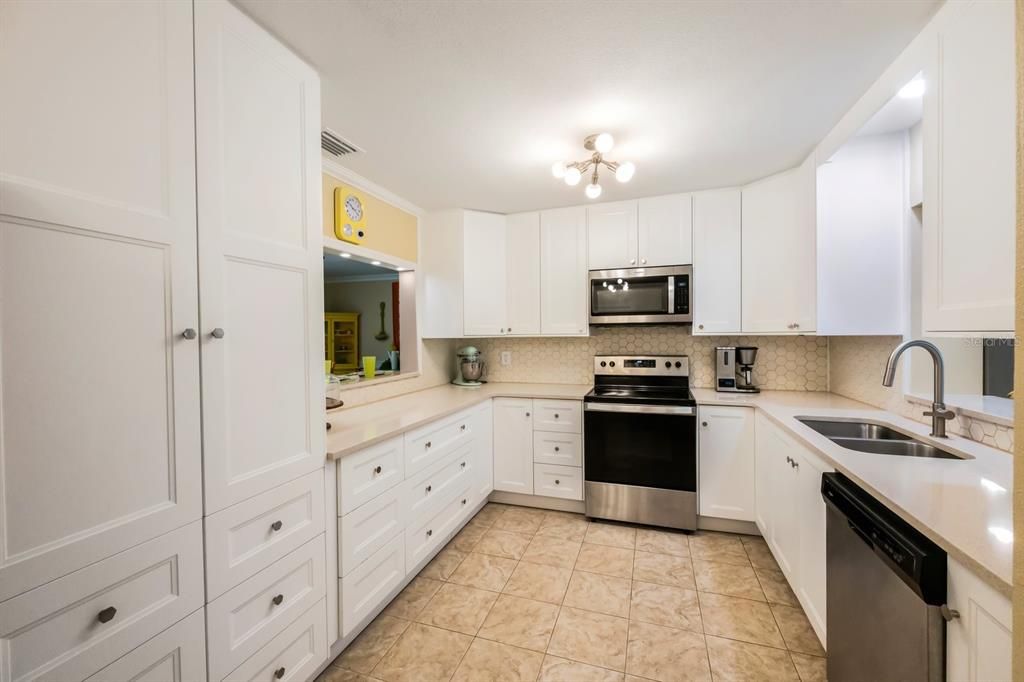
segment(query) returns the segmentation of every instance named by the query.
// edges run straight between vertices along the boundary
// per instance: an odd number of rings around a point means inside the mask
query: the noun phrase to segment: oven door
[[[585,480],[591,482],[655,488],[697,493],[697,458],[696,409],[688,406],[650,405],[586,402],[584,415],[585,438],[584,466]]]
[[[648,324],[689,323],[693,321],[690,306],[692,283],[692,266],[674,266],[668,267],[590,271],[590,323],[596,325],[619,324]]]

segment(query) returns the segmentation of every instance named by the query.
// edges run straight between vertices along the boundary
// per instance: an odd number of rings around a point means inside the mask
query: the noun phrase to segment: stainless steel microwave
[[[692,324],[692,266],[688,265],[602,270],[593,270],[589,272],[590,292],[590,325],[631,324]]]

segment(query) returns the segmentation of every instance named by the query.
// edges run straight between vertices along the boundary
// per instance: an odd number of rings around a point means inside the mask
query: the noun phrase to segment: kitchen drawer
[[[346,576],[394,537],[401,536],[405,528],[407,503],[403,499],[404,486],[396,486],[352,512],[342,517],[338,525],[338,553],[339,577]]]
[[[288,626],[270,642],[228,675],[225,680],[232,682],[305,682],[312,679],[314,673],[327,658],[328,649],[326,633],[326,600],[322,599]]]
[[[470,481],[443,507],[432,517],[424,521],[412,522],[406,530],[406,569],[411,572],[419,563],[432,554],[465,517],[471,507],[469,503],[473,496],[474,483]]]
[[[319,470],[218,512],[206,518],[207,580],[207,599],[211,601],[233,587],[325,531],[323,471]]]
[[[467,442],[473,440],[475,432],[478,428],[480,416],[471,410],[466,410],[455,415],[438,421],[406,434],[405,439],[405,476],[410,477],[443,459]]]
[[[211,679],[220,680],[267,644],[290,623],[324,597],[326,592],[324,535],[321,534],[207,605],[209,672]]]
[[[345,638],[369,614],[383,603],[388,594],[403,581],[407,574],[406,567],[404,538],[400,535],[388,543],[352,572],[340,580],[339,586],[341,609],[341,636]]]
[[[583,500],[583,480],[581,467],[575,467],[545,464],[535,464],[534,469],[534,494],[551,497],[556,497],[574,500]]]
[[[582,436],[578,434],[538,431],[533,434],[534,449],[533,447],[534,462],[539,463],[578,467],[582,467]]]
[[[377,496],[401,482],[404,477],[404,440],[402,435],[392,439],[365,449],[341,459],[337,467],[338,485],[338,515],[345,515]]]
[[[549,431],[582,434],[582,405],[581,401],[565,400],[540,400],[534,399],[533,427],[535,431]]]
[[[475,471],[474,460],[475,449],[479,446],[475,439],[464,444],[448,458],[420,474],[406,481],[404,486],[403,498],[407,506],[405,518],[410,520],[426,518],[431,516],[465,488],[467,480],[471,479]]]
[[[4,652],[2,678],[13,682],[36,679],[57,680],[80,680],[94,674],[201,607],[204,601],[203,582],[202,525],[197,521],[3,602],[0,606],[0,651]]]
[[[206,664],[205,613],[202,608],[154,637],[87,679],[86,682],[124,682],[128,680],[135,682],[204,682],[207,678]]]

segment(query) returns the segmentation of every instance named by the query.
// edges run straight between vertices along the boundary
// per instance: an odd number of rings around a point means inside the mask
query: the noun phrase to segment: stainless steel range
[[[696,403],[689,389],[689,364],[687,356],[596,356],[594,360],[594,389],[584,397],[584,467],[586,516],[682,529],[695,530],[697,519],[697,454]]]

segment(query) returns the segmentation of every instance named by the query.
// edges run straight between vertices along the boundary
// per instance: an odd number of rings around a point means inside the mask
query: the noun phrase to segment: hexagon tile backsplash
[[[600,354],[665,354],[688,355],[691,363],[691,385],[695,387],[712,387],[714,383],[714,347],[729,345],[753,345],[759,348],[753,379],[761,388],[779,390],[828,391],[828,346],[826,337],[799,336],[697,337],[678,327],[612,327],[592,329],[591,337],[559,338],[500,337],[474,340],[474,344],[483,352],[487,367],[487,379],[494,381],[570,383],[591,383],[593,378],[593,356]],[[501,351],[511,351],[511,366],[500,366]]]

